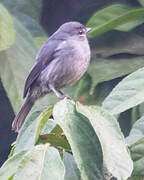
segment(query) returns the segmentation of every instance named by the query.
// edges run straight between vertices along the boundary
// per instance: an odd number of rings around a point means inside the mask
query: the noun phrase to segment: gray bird
[[[90,49],[87,38],[87,32],[91,29],[86,27],[78,22],[69,22],[62,25],[45,43],[36,57],[36,62],[30,72],[27,78],[24,89],[24,93],[23,97],[27,97],[19,112],[16,116],[12,124],[12,129],[17,132],[19,131],[25,119],[35,102],[35,101],[49,93],[54,92],[58,98],[62,99],[65,97],[69,97],[68,95],[64,94],[60,91],[61,88],[73,85],[81,78],[86,71],[88,67],[90,60]]]

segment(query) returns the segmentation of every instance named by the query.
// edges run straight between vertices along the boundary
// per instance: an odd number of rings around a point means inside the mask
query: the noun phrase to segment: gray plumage
[[[88,32],[88,28],[86,28],[81,24],[77,22],[69,22],[62,25],[45,43],[36,57],[36,62],[31,71],[26,81],[24,91],[24,98],[27,96],[26,100],[20,111],[15,118],[12,125],[12,129],[18,132],[22,125],[27,115],[31,109],[36,100],[49,93],[52,91],[55,93],[58,98],[68,97],[68,95],[63,94],[60,90],[61,88],[73,85],[79,80],[86,71],[90,60],[90,50],[86,34]]]

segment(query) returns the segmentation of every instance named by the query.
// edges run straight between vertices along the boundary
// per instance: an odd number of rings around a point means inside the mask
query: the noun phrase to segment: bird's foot
[[[71,97],[69,95],[65,94],[60,94],[62,95],[58,98],[62,99],[67,98],[67,99],[71,99]]]
[[[66,98],[71,99],[71,97],[69,95],[65,94],[64,94],[59,90],[58,90],[51,84],[49,84],[49,88],[54,92],[59,99],[63,99]]]

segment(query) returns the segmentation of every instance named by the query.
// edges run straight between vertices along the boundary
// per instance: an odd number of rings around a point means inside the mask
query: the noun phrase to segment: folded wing
[[[38,54],[36,58],[36,63],[29,74],[26,80],[26,83],[25,84],[23,97],[25,98],[29,90],[29,89],[31,86],[39,76],[40,74],[48,65],[53,59],[53,56],[55,52],[56,47],[58,46],[59,42],[55,40],[48,40],[43,46]]]

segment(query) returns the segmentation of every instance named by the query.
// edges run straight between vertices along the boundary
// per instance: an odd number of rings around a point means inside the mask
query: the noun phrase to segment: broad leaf
[[[46,123],[40,134],[43,135],[49,134],[51,131],[57,128],[57,125],[53,119],[49,119]]]
[[[144,176],[138,176],[140,175],[136,176],[133,176],[127,179],[130,180],[143,180]]]
[[[1,5],[3,4],[0,4],[0,51],[4,50],[8,48],[14,43],[15,39],[15,31],[13,23],[13,19],[12,17],[7,10],[8,9],[3,8],[5,7]]]
[[[66,135],[60,134],[51,133],[49,134],[41,135],[39,138],[38,144],[45,144],[47,143],[55,147],[68,150],[71,150],[71,148],[65,136]]]
[[[88,74],[92,77],[91,92],[93,92],[95,87],[98,83],[114,79],[118,77],[120,77],[128,74],[135,71],[136,70],[144,66],[144,57],[142,56],[143,57],[127,58],[121,58],[114,59],[116,58],[107,59],[103,59],[97,58],[94,62],[93,60],[89,66],[88,70]]]
[[[7,180],[12,176],[14,175],[19,165],[19,164],[21,161],[23,157],[26,153],[26,151],[21,151],[20,153],[16,154],[8,159],[3,165],[0,169],[0,179],[3,180]]]
[[[52,111],[52,107],[48,107],[50,108],[44,109],[44,111],[40,110],[41,111],[36,111],[30,114],[26,120],[25,121],[18,135],[16,142],[15,152],[20,152],[22,150],[29,149],[33,147],[35,145],[44,126],[51,115]]]
[[[44,43],[45,43],[48,38],[47,36],[41,36],[34,38],[35,41],[39,47],[40,49]]]
[[[16,16],[17,20],[18,18],[20,22],[27,28],[34,38],[38,36],[38,37],[41,36],[45,36],[45,33],[41,25],[36,20],[31,17],[27,15],[22,13],[23,12],[16,12],[15,11],[14,16]]]
[[[125,140],[122,133],[121,132],[119,125],[116,119],[103,110],[95,106],[85,106],[78,103],[77,105],[77,109],[78,111],[89,119],[99,139],[102,147],[103,153],[104,162],[109,172],[115,177],[119,180],[127,179],[131,175],[133,168],[133,164],[129,154],[127,150],[127,146],[125,142]]]
[[[141,139],[135,143],[131,145],[130,149],[131,151],[132,158],[134,162],[134,169],[133,174],[136,175],[143,175],[144,177],[144,165],[143,167],[144,163],[144,138]]]
[[[42,144],[40,143],[44,144],[47,143],[53,145],[51,146],[57,147],[63,149],[69,150],[71,149],[69,144],[64,134],[63,133],[63,132],[59,125],[57,125],[55,121],[50,119],[49,119],[42,130],[40,134],[39,138],[37,142],[37,144]]]
[[[104,179],[102,169],[102,154],[100,145],[97,137],[88,119],[81,114],[76,111],[75,108],[74,102],[66,99],[65,99],[57,103],[54,107],[53,114],[54,118],[59,125],[60,125],[64,132],[71,146],[72,151],[77,164],[79,169],[80,169],[81,176],[83,180],[99,180]]]
[[[141,35],[137,34],[133,32],[129,32],[129,33],[126,32],[110,31],[106,33],[96,37],[90,41],[91,48],[92,54],[92,60],[97,60],[98,57],[102,57],[104,58],[115,55],[119,54],[129,54],[140,55],[144,55],[144,37]],[[119,55],[117,58],[118,59],[122,58],[127,59],[133,59],[137,56],[121,56]],[[114,56],[113,59],[117,59]],[[113,58],[108,58],[111,60]]]
[[[138,20],[131,21],[116,27],[115,29],[121,31],[125,31],[125,32],[129,31],[134,28],[143,23],[144,23],[144,15],[143,17],[138,19]]]
[[[35,112],[30,115],[29,116],[25,121],[19,133],[16,141],[16,144],[15,151],[13,152],[17,153],[23,150],[28,150],[34,147],[35,143],[36,128],[37,124],[37,120],[36,120],[39,116],[41,112],[42,111],[37,111]]]
[[[144,6],[144,0],[138,0],[141,5]]]
[[[53,107],[50,107],[48,108],[42,112],[38,118],[37,119],[36,131],[35,138],[35,143],[36,143],[43,128],[48,120],[52,114]]]
[[[65,173],[65,180],[81,180],[81,177],[80,172],[77,166],[73,156],[72,154],[65,152],[64,151],[64,155],[63,159],[65,167],[66,172]]]
[[[7,180],[13,180],[13,176],[12,176]]]
[[[1,0],[1,1],[8,9],[12,14],[13,15],[31,32],[33,36],[40,36],[45,35],[45,34],[42,27],[41,28],[39,21],[40,23],[41,14],[42,4],[42,0],[12,0],[14,1],[8,0]]]
[[[93,15],[89,20],[87,24],[88,26],[92,27],[92,29],[89,34],[89,37],[92,38],[107,31],[112,30],[116,28],[117,28],[117,26],[124,24],[128,22],[134,21],[141,19],[143,16],[144,18],[144,9],[142,8],[137,8],[133,7],[123,4],[113,4],[115,5],[111,5],[101,10],[100,10]]]
[[[144,81],[144,68],[142,68],[131,74],[125,78],[118,84],[104,101],[103,103],[103,107],[108,110],[111,114],[117,114],[127,110],[143,102],[144,102],[144,85],[143,87]]]
[[[22,1],[16,0],[12,0],[14,1],[8,0],[1,0],[1,1],[12,13],[16,14],[18,12],[22,12],[20,13],[25,14],[29,16],[30,16],[38,21],[40,19],[40,15],[42,6],[42,1],[40,0],[20,0]]]
[[[36,179],[40,180],[44,180],[48,179],[53,180],[64,180],[64,175],[65,171],[64,166],[59,154],[58,150],[52,147],[50,147],[47,145],[37,145],[39,146],[35,146],[32,150],[25,154],[25,155],[19,166],[13,179],[14,180],[20,180],[20,179],[24,180],[28,180],[28,179],[32,180],[36,180]]]
[[[13,46],[12,46],[8,49],[6,51],[0,52],[0,74],[1,80],[9,98],[12,105],[16,113],[18,111],[23,101],[22,99],[23,93],[24,84],[26,77],[32,66],[35,60],[35,56],[37,51],[37,47],[32,38],[29,32],[16,20],[15,21],[15,28],[17,33],[16,34],[16,40]]]
[[[135,143],[142,138],[144,138],[144,116],[142,117],[138,120],[136,121],[132,128],[128,137],[127,136],[127,141],[131,146],[134,142]]]

